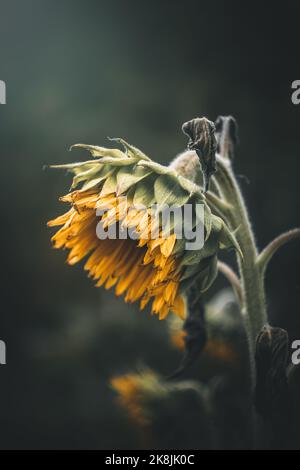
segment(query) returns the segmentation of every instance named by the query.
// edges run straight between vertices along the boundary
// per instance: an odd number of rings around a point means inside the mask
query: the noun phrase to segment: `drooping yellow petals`
[[[176,234],[174,233],[168,237],[160,247],[162,255],[166,257],[169,257],[173,251],[176,240]]]
[[[63,225],[68,222],[73,214],[75,214],[75,211],[72,207],[69,211],[48,222],[47,225],[50,227]]]
[[[178,315],[181,319],[184,319],[185,317],[185,304],[184,300],[182,296],[177,296],[172,307],[172,311]]]
[[[72,203],[72,208],[66,213],[49,222],[49,226],[62,226],[52,238],[54,248],[66,248],[70,250],[67,259],[68,264],[73,265],[89,255],[84,268],[95,281],[97,287],[104,285],[107,290],[114,287],[117,296],[125,294],[125,301],[134,302],[141,298],[141,310],[152,299],[152,313],[158,314],[160,319],[165,318],[171,310],[183,318],[184,314],[184,302],[178,293],[179,285],[179,275],[175,275],[178,265],[178,261],[172,253],[176,242],[176,235],[172,234],[166,237],[151,238],[151,232],[158,222],[151,220],[149,212],[144,209],[137,209],[123,197],[118,197],[114,192],[101,197],[98,192],[90,191],[74,191],[60,199],[64,202]],[[139,236],[138,240],[108,238],[101,240],[97,237],[96,230],[97,223],[101,220],[104,230],[114,224],[119,224],[124,229],[134,230]],[[103,215],[96,217],[96,210],[103,211]]]

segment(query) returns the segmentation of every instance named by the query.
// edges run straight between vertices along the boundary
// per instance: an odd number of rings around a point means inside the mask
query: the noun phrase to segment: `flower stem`
[[[219,271],[225,276],[230,283],[236,295],[237,299],[240,304],[242,303],[243,296],[243,292],[241,286],[240,281],[238,277],[234,271],[232,270],[230,266],[223,262],[219,260],[218,261],[217,266]]]
[[[243,292],[242,309],[248,335],[252,369],[254,375],[254,348],[257,335],[261,329],[267,322],[264,287],[264,280],[257,262],[258,257],[258,253],[247,209],[241,192],[238,183],[232,170],[231,163],[228,159],[218,155],[217,159],[218,165],[218,170],[215,176],[223,197],[232,207],[228,214],[227,220],[232,230],[236,230],[236,237],[243,254],[243,261],[238,255],[238,262]]]

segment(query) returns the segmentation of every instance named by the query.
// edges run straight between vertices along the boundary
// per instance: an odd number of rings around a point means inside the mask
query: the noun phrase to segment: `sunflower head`
[[[164,387],[156,374],[149,370],[145,370],[140,373],[134,373],[125,375],[117,376],[111,379],[111,387],[118,393],[117,401],[128,413],[131,419],[138,425],[143,426],[150,424],[151,420],[151,414],[147,405],[155,398],[162,398],[166,396],[168,392],[167,388]]]
[[[67,258],[68,264],[73,265],[86,258],[84,268],[98,287],[103,285],[107,289],[114,287],[116,295],[125,295],[125,301],[133,302],[140,300],[141,309],[152,300],[151,312],[163,319],[172,311],[183,319],[185,315],[185,306],[183,292],[196,281],[199,287],[199,294],[208,289],[215,278],[217,271],[217,254],[220,248],[237,245],[234,238],[222,219],[212,214],[201,188],[172,167],[166,167],[154,162],[140,150],[120,139],[114,139],[123,146],[123,150],[80,144],[72,147],[87,149],[95,159],[82,162],[56,166],[67,170],[73,174],[72,191],[59,199],[70,206],[68,211],[55,219],[48,222],[48,226],[62,226],[52,238],[54,248],[60,248],[69,250]],[[188,214],[187,220],[183,214]]]
[[[183,414],[189,410],[191,417],[187,420],[190,425],[198,410],[199,403],[202,399],[202,391],[200,385],[192,381],[183,381],[179,382],[167,380],[162,377],[150,369],[145,368],[136,373],[131,373],[114,377],[110,381],[111,386],[117,394],[117,403],[126,411],[133,422],[142,428],[152,429],[155,435],[155,430],[161,434],[161,429],[165,427],[171,428],[171,434],[175,427],[179,427],[182,433],[182,424],[185,419],[180,413],[181,419],[180,423],[176,418],[174,423],[170,425],[170,417],[175,416],[178,411]]]

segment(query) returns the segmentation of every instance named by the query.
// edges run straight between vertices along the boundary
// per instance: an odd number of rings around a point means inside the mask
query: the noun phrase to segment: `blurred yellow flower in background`
[[[156,395],[161,393],[164,394],[164,391],[156,375],[151,372],[146,370],[142,374],[134,373],[118,376],[111,379],[111,386],[118,394],[117,399],[118,403],[125,409],[126,409],[131,419],[137,424],[141,426],[145,426],[150,423],[150,418],[147,414],[147,406],[144,405],[152,394]]]

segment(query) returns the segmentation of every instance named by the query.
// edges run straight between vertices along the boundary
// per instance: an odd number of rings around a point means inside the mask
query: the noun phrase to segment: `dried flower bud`
[[[216,159],[215,155],[217,147],[217,144],[215,136],[215,127],[214,123],[205,118],[196,118],[183,124],[182,129],[183,133],[189,137],[188,148],[197,152],[202,168],[204,183],[204,192],[208,191],[210,177],[216,170]]]
[[[217,152],[224,157],[233,160],[235,147],[238,143],[238,128],[237,123],[234,117],[230,116],[218,116],[215,122],[217,146]]]
[[[257,338],[256,345],[256,352],[255,356],[257,373],[255,395],[255,404],[257,409],[262,416],[275,427],[282,429],[288,422],[289,418],[290,404],[286,370],[288,346],[288,336],[286,331],[280,328],[264,326]]]

